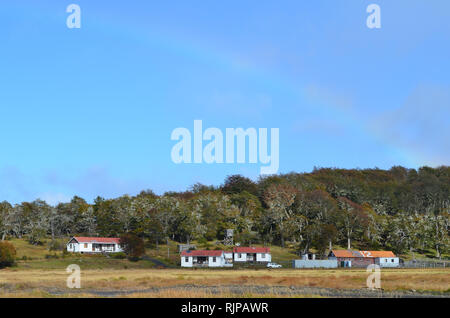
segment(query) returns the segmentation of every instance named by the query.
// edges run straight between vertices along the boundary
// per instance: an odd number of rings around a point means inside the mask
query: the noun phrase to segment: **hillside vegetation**
[[[41,200],[13,205],[7,202],[0,203],[0,239],[26,238],[29,243],[38,246],[49,237],[53,240],[74,235],[105,236],[118,236],[126,232],[132,232],[143,238],[156,251],[161,243],[176,242],[195,242],[213,250],[223,238],[226,229],[234,229],[234,240],[244,245],[254,244],[287,247],[295,253],[313,250],[324,256],[331,246],[372,250],[389,249],[398,254],[426,254],[431,257],[441,258],[447,254],[449,249],[450,167],[408,169],[401,167],[394,167],[389,170],[373,169],[316,169],[310,173],[292,173],[261,178],[256,182],[239,175],[229,176],[222,185],[217,187],[197,184],[184,192],[170,192],[160,196],[147,189],[136,196],[125,195],[115,199],[106,199],[98,197],[92,205],[79,197],[74,197],[71,202],[52,206]],[[28,254],[32,257],[33,249],[29,248]],[[18,247],[19,259],[23,252]]]

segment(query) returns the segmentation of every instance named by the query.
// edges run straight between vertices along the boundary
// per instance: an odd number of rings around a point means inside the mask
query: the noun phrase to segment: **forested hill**
[[[168,238],[182,242],[190,241],[222,240],[225,228],[235,229],[235,240],[244,244],[290,244],[300,251],[307,251],[313,248],[324,254],[330,246],[356,247],[364,249],[391,249],[398,253],[435,249],[437,258],[449,250],[450,167],[445,166],[437,168],[422,167],[418,170],[394,167],[389,170],[373,169],[341,169],[321,168],[309,173],[292,173],[262,178],[255,182],[240,175],[229,176],[220,187],[195,184],[187,192],[170,192],[158,197],[150,189],[135,196],[124,196],[114,199],[97,198],[92,205],[79,197],[74,197],[70,203],[62,203],[53,207],[40,200],[14,205],[4,202],[0,203],[0,238],[15,237],[27,237],[31,243],[38,244],[46,236],[56,237],[74,235],[90,235],[117,236],[125,232],[133,232],[151,241],[158,242]]]

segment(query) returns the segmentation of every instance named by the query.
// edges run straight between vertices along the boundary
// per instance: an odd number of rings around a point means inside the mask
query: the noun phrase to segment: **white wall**
[[[393,258],[378,258],[377,257],[376,264],[380,265],[380,267],[398,267],[399,265],[399,258],[397,257]]]
[[[225,259],[223,255],[221,256],[219,256],[215,257],[216,261],[214,263],[214,258],[213,256],[209,256],[209,267],[223,267],[225,264]]]
[[[208,267],[224,267],[226,263],[224,256],[222,255],[223,256],[219,256],[215,257],[216,261],[214,263],[214,257],[212,256],[208,256]],[[187,262],[186,260],[186,256],[181,256],[181,267],[192,267],[194,266],[193,261],[193,257],[191,256],[187,256],[188,260]]]
[[[269,253],[256,253],[256,261],[259,262],[271,262],[271,254]],[[234,261],[239,262],[246,262],[247,260],[247,253],[240,253],[234,253]],[[262,255],[266,255],[265,256],[263,259]],[[240,257],[239,258],[239,254],[242,256]]]
[[[68,243],[67,246],[67,251],[70,252],[78,252],[78,243]]]
[[[193,267],[193,257],[191,256],[181,256],[181,267]],[[188,259],[186,262],[186,258]]]
[[[271,254],[269,253],[257,253],[256,256],[256,261],[259,262],[271,262]]]
[[[234,253],[234,261],[241,262],[245,262],[247,258],[247,253]],[[239,257],[240,256],[242,257]]]
[[[94,243],[68,243],[67,246],[67,251],[69,252],[73,252],[94,253],[96,252],[92,251],[92,244]],[[123,252],[123,249],[117,244],[113,244],[115,245],[115,249],[112,253]],[[72,244],[72,248],[70,247],[71,245],[69,244]],[[85,244],[87,244],[87,247],[85,247]]]

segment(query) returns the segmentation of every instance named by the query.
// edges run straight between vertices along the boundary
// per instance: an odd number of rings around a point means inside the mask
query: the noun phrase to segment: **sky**
[[[241,174],[256,180],[259,176],[261,164],[175,164],[171,158],[171,149],[177,143],[170,138],[173,130],[181,126],[193,131],[194,120],[202,120],[203,128],[279,128],[279,173],[308,172],[317,167],[360,168],[389,168],[396,165],[411,167],[450,165],[450,0],[411,0],[269,1],[265,0],[189,1],[21,0],[2,0],[0,6],[0,199],[15,203],[40,198],[52,204],[69,201],[75,194],[91,202],[97,196],[112,198],[126,194],[134,195],[147,188],[159,193],[185,190],[195,183],[220,185],[229,174]],[[374,2],[381,7],[381,29],[368,29],[366,7]],[[69,15],[65,10],[72,2],[81,8],[81,29],[69,29],[65,23]]]

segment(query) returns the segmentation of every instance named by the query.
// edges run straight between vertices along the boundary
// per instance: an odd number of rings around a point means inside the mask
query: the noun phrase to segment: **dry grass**
[[[365,270],[354,269],[320,270],[296,270],[292,269],[274,270],[210,270],[172,269],[158,270],[154,269],[102,270],[82,270],[82,292],[90,290],[143,290],[155,287],[188,286],[227,286],[231,285],[248,286],[279,286],[316,287],[340,289],[360,289],[365,288],[368,275]],[[381,282],[383,290],[389,291],[416,290],[421,291],[450,292],[450,269],[387,269],[382,271]],[[63,270],[24,270],[15,268],[0,270],[0,289],[5,288],[6,292],[17,293],[24,291],[54,288],[61,290],[66,290],[66,281],[68,274]],[[185,297],[183,292],[170,290],[159,292],[169,294],[175,297],[173,293]],[[199,297],[207,297],[204,292],[199,291]],[[149,297],[151,293],[145,292],[142,297]],[[188,297],[196,297],[191,290]],[[140,297],[140,292],[135,294]]]

